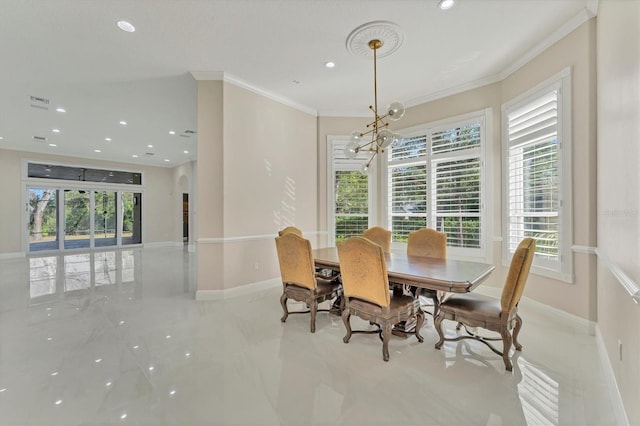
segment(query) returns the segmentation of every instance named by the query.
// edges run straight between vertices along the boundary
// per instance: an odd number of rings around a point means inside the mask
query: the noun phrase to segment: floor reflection
[[[559,425],[559,384],[541,369],[522,358],[519,358],[517,365],[521,372],[522,379],[518,385],[518,391],[527,424],[532,425],[544,424],[547,425]]]
[[[91,290],[98,287],[111,286],[117,286],[138,281],[136,277],[140,275],[140,250],[115,250],[113,251],[66,254],[33,257],[29,257],[29,292],[31,303],[38,303],[58,294],[68,294]]]

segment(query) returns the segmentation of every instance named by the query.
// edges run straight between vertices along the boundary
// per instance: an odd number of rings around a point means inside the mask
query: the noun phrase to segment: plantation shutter
[[[479,248],[481,244],[480,226],[481,222],[481,182],[480,178],[481,174],[480,143],[481,124],[476,122],[457,127],[433,132],[431,138],[432,160],[432,201],[434,205],[435,229],[446,234],[448,246],[459,247]]]
[[[508,243],[509,251],[514,252],[520,241],[526,237],[534,237],[537,241],[536,255],[554,261],[559,260],[558,246],[559,216],[560,203],[558,197],[559,192],[558,135],[558,89],[554,89],[521,106],[515,108],[507,112],[508,126],[508,235]]]
[[[334,194],[335,242],[341,241],[351,236],[360,235],[369,227],[369,176],[359,171],[362,163],[362,158],[352,159],[347,158],[344,153],[345,142],[334,142],[333,147],[333,178]]]

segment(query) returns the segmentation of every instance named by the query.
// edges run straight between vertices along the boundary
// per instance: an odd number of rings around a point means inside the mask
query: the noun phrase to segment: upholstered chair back
[[[389,253],[391,248],[391,239],[392,235],[391,231],[385,229],[381,227],[376,226],[366,230],[363,235],[366,238],[372,241],[381,246],[385,253]]]
[[[316,288],[317,283],[315,275],[315,269],[311,246],[309,241],[292,232],[290,232],[275,238],[282,280],[284,284],[293,284],[313,290]]]
[[[534,256],[536,245],[535,239],[529,238],[525,238],[519,244],[513,256],[505,283],[503,289],[501,299],[501,309],[503,313],[510,313],[516,307],[519,302],[523,292]]]
[[[446,234],[437,231],[429,228],[424,228],[410,233],[408,238],[407,249],[407,254],[411,256],[418,256],[446,259]]]
[[[350,298],[357,298],[388,308],[390,304],[389,284],[384,254],[381,246],[364,237],[354,236],[338,244],[338,251],[344,295]]]
[[[301,237],[303,237],[302,231],[299,229],[293,226],[289,226],[279,231],[278,235],[281,236],[287,233],[293,233]]]

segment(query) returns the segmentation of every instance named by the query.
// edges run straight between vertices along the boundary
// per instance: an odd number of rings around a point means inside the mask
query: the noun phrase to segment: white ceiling
[[[369,21],[386,20],[399,25],[405,40],[397,52],[378,61],[378,91],[380,108],[396,99],[408,106],[502,79],[540,51],[594,15],[598,0],[458,0],[455,7],[445,12],[436,7],[438,0],[77,0],[0,0],[0,138],[0,148],[12,149],[169,167],[195,159],[197,136],[181,137],[186,130],[196,130],[196,83],[190,72],[202,71],[224,73],[224,78],[320,116],[369,116],[368,106],[373,102],[373,61],[351,55],[346,48],[346,38],[353,29]],[[50,99],[48,111],[29,106],[29,95]],[[136,26],[135,33],[126,33],[115,27],[118,20],[128,20]],[[33,136],[47,136],[47,142],[32,141]],[[337,63],[334,69],[324,68],[327,60]],[[68,111],[62,115],[54,110],[60,105]],[[117,124],[126,119],[128,126]]]

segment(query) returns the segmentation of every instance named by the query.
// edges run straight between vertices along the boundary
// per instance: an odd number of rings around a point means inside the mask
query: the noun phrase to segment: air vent
[[[149,156],[153,156],[156,154],[152,152],[147,152],[146,151],[145,156],[151,157]]]
[[[34,135],[33,137],[32,135],[32,139],[35,141],[43,142],[47,141],[47,137]]]
[[[183,132],[186,134],[196,134],[196,131],[190,130],[188,130],[188,129]]]
[[[29,97],[29,103],[31,107],[47,110],[48,110],[50,102],[50,100],[42,97],[30,96]]]

